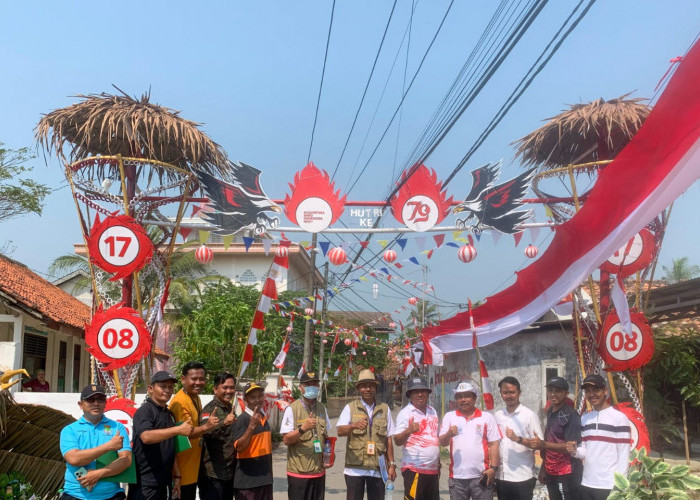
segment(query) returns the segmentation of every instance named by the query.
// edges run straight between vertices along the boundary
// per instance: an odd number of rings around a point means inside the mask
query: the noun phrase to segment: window
[[[39,369],[46,369],[47,337],[28,333],[25,332],[23,344],[23,361],[22,366],[34,377]]]
[[[73,387],[72,389],[74,393],[80,392],[80,370],[81,364],[82,346],[79,344],[74,344],[73,369]]]
[[[545,406],[547,402],[546,388],[544,386],[550,379],[558,376],[566,378],[565,365],[565,360],[561,358],[550,360],[544,360],[541,362],[542,378],[542,405]]]
[[[66,374],[67,352],[67,342],[63,341],[59,341],[60,348],[59,349],[58,369],[57,382],[57,392],[66,392],[65,382],[66,380]]]

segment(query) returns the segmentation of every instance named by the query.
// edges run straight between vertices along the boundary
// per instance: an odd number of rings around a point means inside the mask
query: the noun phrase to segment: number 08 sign
[[[97,215],[88,239],[88,249],[91,260],[99,267],[107,272],[116,274],[110,280],[115,281],[130,275],[139,270],[150,261],[154,252],[153,244],[143,228],[133,218],[126,215],[119,215],[113,214],[100,221]]]
[[[93,316],[91,323],[86,327],[86,336],[87,350],[99,361],[106,364],[106,369],[111,370],[134,364],[141,360],[151,350],[151,338],[145,323],[134,309],[116,305],[104,311],[101,305],[98,310]]]
[[[602,330],[604,336],[600,341],[599,352],[608,369],[615,371],[626,371],[640,368],[649,362],[654,352],[653,338],[651,329],[642,313],[630,313],[631,333],[625,333],[620,320],[616,313],[609,313]]]

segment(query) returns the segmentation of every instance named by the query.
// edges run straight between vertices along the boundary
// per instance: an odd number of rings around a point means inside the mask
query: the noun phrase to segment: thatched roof
[[[642,98],[628,98],[629,93],[617,98],[606,101],[601,98],[590,103],[571,105],[569,109],[549,119],[547,124],[513,143],[517,146],[516,157],[526,166],[534,165],[543,168],[554,168],[572,164],[583,163],[614,158],[636,133],[650,112],[650,108]],[[604,155],[599,155],[601,148],[607,149]]]
[[[82,101],[65,108],[55,110],[43,116],[36,128],[36,139],[49,154],[54,149],[60,158],[71,163],[91,156],[101,155],[135,157],[158,160],[190,171],[203,170],[216,175],[223,175],[229,170],[229,162],[223,149],[199,129],[199,124],[180,117],[179,112],[150,102],[150,94],[145,94],[139,99],[124,95],[103,94],[77,95]]]

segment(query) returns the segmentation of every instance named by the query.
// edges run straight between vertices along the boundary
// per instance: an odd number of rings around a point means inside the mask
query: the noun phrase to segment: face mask
[[[304,389],[304,397],[308,399],[314,400],[318,398],[320,388],[319,387],[311,386],[306,386]]]

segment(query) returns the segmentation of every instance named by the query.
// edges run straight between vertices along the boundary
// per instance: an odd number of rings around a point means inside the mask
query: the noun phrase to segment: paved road
[[[343,466],[345,458],[345,454],[346,438],[339,438],[336,449],[336,458],[335,465],[327,471],[325,500],[340,500],[346,498],[346,489],[343,472]],[[286,463],[287,447],[282,443],[273,453],[274,498],[279,499],[287,498]],[[393,500],[399,500],[403,499],[403,481],[399,473],[396,482]],[[442,474],[440,482],[441,494],[441,499],[449,499],[449,493],[447,483],[447,474]],[[400,465],[401,448],[395,451],[396,456],[396,460]],[[333,418],[332,423],[334,430],[336,420]],[[449,464],[444,464],[443,469],[444,471]],[[371,500],[382,500],[380,499],[368,499]]]

